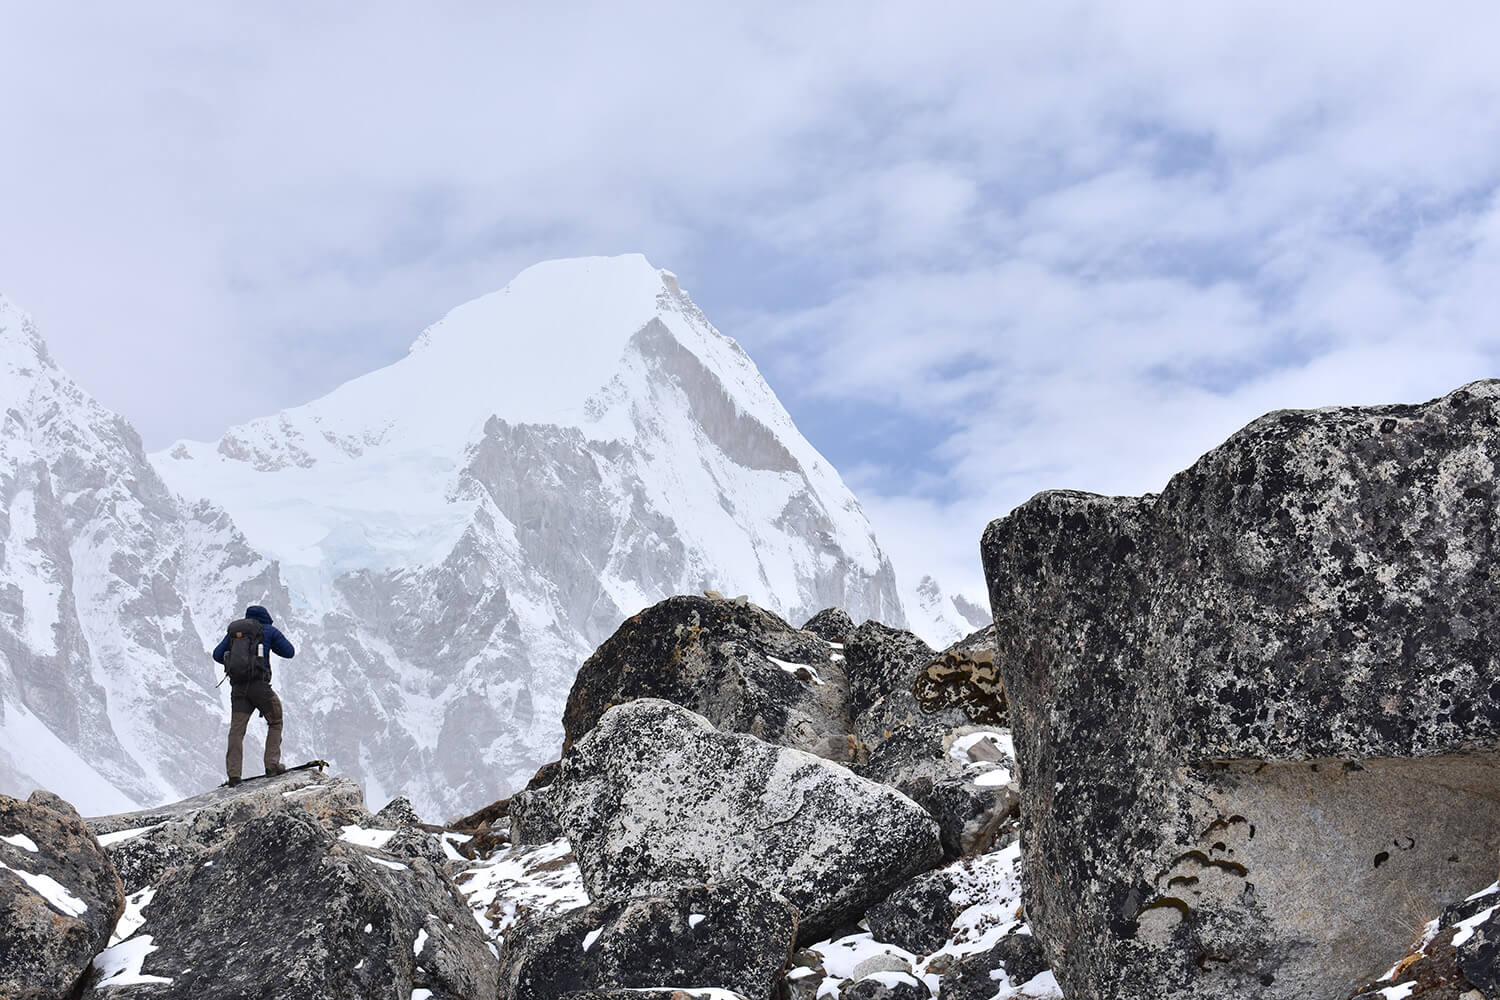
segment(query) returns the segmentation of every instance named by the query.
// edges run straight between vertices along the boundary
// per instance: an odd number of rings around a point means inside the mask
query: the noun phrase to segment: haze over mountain
[[[503,290],[461,306],[420,335],[404,359],[346,384],[319,400],[230,430],[217,443],[180,442],[147,460],[129,424],[96,404],[52,364],[34,327],[9,306],[1,323],[7,408],[1,450],[0,565],[0,784],[19,793],[41,783],[95,809],[179,796],[220,780],[227,692],[207,655],[226,619],[247,603],[266,603],[300,651],[276,670],[287,711],[287,756],[326,756],[364,783],[371,801],[404,792],[428,815],[448,815],[503,794],[556,752],[562,703],[575,668],[625,617],[667,595],[710,588],[747,597],[797,622],[824,606],[843,605],[854,618],[905,624],[895,576],[854,496],[801,434],[743,351],[711,326],[669,273],[628,256],[549,262],[526,270]],[[244,377],[274,377],[269,362]]]

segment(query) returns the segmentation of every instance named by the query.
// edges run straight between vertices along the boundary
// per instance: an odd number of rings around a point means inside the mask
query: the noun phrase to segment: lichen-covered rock
[[[709,988],[682,988],[658,987],[654,988],[607,988],[569,993],[563,996],[560,1000],[752,1000],[732,991]]]
[[[564,717],[565,749],[593,729],[608,708],[638,698],[655,698],[673,702],[704,716],[719,729],[750,734],[764,741],[820,753],[849,754],[849,691],[841,656],[820,637],[793,628],[777,616],[755,605],[708,598],[679,596],[663,601],[630,618],[583,663],[570,691]]]
[[[712,884],[683,888],[666,895],[597,902],[547,919],[535,919],[518,924],[506,938],[501,974],[502,994],[510,1000],[548,1000],[606,988],[651,988],[677,984],[737,991],[749,1000],[772,1000],[796,933],[796,910],[786,899],[742,878]]]
[[[995,626],[990,625],[973,633],[939,653],[920,670],[913,682],[913,695],[922,710],[929,713],[949,709],[960,709],[968,722],[979,725],[1006,725],[1008,721],[1004,688],[996,658]]]
[[[551,842],[563,834],[557,818],[553,800],[554,796],[550,785],[533,789],[524,789],[516,793],[510,800],[510,835],[512,843],[532,846]]]
[[[816,635],[830,643],[841,645],[845,643],[848,637],[855,629],[855,624],[846,611],[838,607],[831,607],[818,612],[802,625],[801,630]]]
[[[561,824],[576,854],[591,899],[651,894],[742,875],[789,899],[800,911],[800,940],[813,940],[858,914],[912,874],[933,867],[942,857],[935,824],[922,808],[890,788],[862,778],[827,760],[740,734],[717,732],[704,718],[666,701],[643,699],[615,707],[566,756],[554,787]]]
[[[293,811],[312,814],[331,829],[350,822],[373,826],[375,821],[363,807],[363,792],[355,781],[309,770],[258,780],[233,788],[221,788],[175,803],[131,813],[91,818],[84,822],[98,836],[122,880],[127,895],[159,883],[170,870],[193,862],[201,855],[226,841],[248,820],[275,812]]]
[[[396,859],[421,858],[436,869],[445,869],[448,865],[448,859],[437,836],[418,826],[403,825],[386,842],[380,850]]]
[[[106,855],[70,806],[67,813],[0,794],[0,997],[22,1000],[48,1000],[69,995],[95,955],[104,947],[125,903],[123,888]]]
[[[420,817],[406,796],[399,796],[393,799],[372,816],[373,825],[388,829],[394,829],[403,825],[414,825],[422,823]]]
[[[123,969],[148,978],[129,989],[131,997],[196,998],[411,996],[414,989],[427,989],[434,998],[488,1000],[496,995],[498,962],[445,871],[418,858],[388,856],[339,841],[307,812],[272,811],[244,822],[226,842],[189,867],[179,867],[167,876],[143,910],[144,922],[131,937],[103,952],[94,963],[100,976],[85,995],[93,1000],[118,996],[111,975]]]
[[[856,767],[859,774],[892,786],[924,807],[938,823],[945,854],[949,859],[981,853],[991,848],[1004,822],[1017,811],[1020,791],[1012,782],[1014,763],[1008,760],[978,760],[954,749],[956,739],[971,732],[991,733],[968,728],[948,729],[929,723],[902,726],[877,745],[865,763]]]
[[[844,987],[839,994],[839,1000],[932,1000],[930,991],[909,970],[904,972],[895,971],[872,974],[857,980]]]
[[[70,803],[57,794],[45,789],[36,789],[28,796],[27,801],[31,804],[57,811],[69,816],[81,818],[76,808]]]
[[[939,1000],[991,1000],[1003,982],[1019,987],[1048,969],[1041,947],[1030,933],[1011,932],[989,949],[960,957],[949,971],[943,974],[940,984]]]
[[[1112,498],[1065,492],[1043,493],[988,527],[981,544],[1021,771],[1028,916],[1070,1000],[1125,997],[1340,998],[1404,947],[1410,928],[1490,877],[1500,838],[1500,801],[1487,791],[1500,782],[1500,602],[1494,601],[1500,562],[1500,383],[1478,383],[1424,405],[1278,412],[1256,421],[1173,479],[1159,496]]]
[[[865,712],[878,700],[891,692],[904,691],[909,694],[916,675],[934,657],[934,652],[925,642],[909,631],[893,628],[874,621],[866,621],[849,635],[844,647],[852,713],[857,717]]]
[[[895,945],[914,954],[923,955],[933,953],[948,940],[953,923],[961,908],[953,899],[956,877],[953,869],[946,867],[917,875],[867,911],[866,921],[875,940]]]

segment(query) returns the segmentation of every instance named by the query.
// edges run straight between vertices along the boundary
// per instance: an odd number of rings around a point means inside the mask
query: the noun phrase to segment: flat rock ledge
[[[1336,1000],[1377,977],[1423,923],[1493,878],[1500,844],[1500,643],[1500,383],[1484,381],[1421,405],[1277,412],[1260,418],[1173,479],[1159,496],[1109,498],[1074,492],[1042,493],[988,528],[981,543],[1021,776],[1027,915],[1069,1000],[1252,997]]]

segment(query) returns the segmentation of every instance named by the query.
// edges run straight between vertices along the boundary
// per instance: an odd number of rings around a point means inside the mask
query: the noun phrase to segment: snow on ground
[[[134,937],[105,949],[93,960],[93,966],[102,976],[97,984],[98,989],[144,984],[170,984],[173,979],[142,974],[143,962],[148,954],[156,949],[151,934]]]
[[[990,950],[1003,937],[1012,932],[1029,933],[1020,913],[1020,844],[1014,844],[999,851],[957,861],[951,866],[960,872],[959,885],[949,899],[962,908],[944,945],[929,955],[916,955],[895,945],[879,942],[867,931],[810,945],[807,950],[817,953],[827,974],[818,989],[818,998],[837,997],[844,987],[852,984],[855,967],[878,955],[888,955],[907,963],[912,975],[937,997],[943,969],[962,956]],[[997,984],[997,1000],[1021,1000],[1062,997],[1049,973],[1024,984]]]
[[[155,887],[148,887],[126,897],[126,908],[117,922],[109,942],[111,946],[118,944],[130,938],[144,923],[145,919],[142,911],[153,899],[156,891]]]
[[[458,874],[456,881],[481,927],[499,944],[508,930],[523,915],[531,913],[556,913],[587,905],[589,900],[583,886],[582,877],[567,840],[561,839],[539,846],[507,846]]]
[[[376,849],[383,849],[391,838],[395,836],[395,830],[375,829],[368,829],[352,824],[341,827],[340,839],[364,847]]]
[[[148,826],[123,830],[97,836],[98,843],[105,848],[139,836],[157,829],[162,823]]]
[[[30,838],[23,834],[17,834],[12,836],[0,836],[0,841],[8,843],[14,846],[32,853],[38,853],[38,849],[35,843]]]

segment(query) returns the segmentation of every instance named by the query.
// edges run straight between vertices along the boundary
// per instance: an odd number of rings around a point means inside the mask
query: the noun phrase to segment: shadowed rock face
[[[1158,497],[1108,498],[1069,492],[1043,493],[987,529],[982,547],[1022,778],[1028,914],[1068,997],[1339,997],[1378,973],[1426,917],[1492,879],[1500,830],[1495,754],[1500,745],[1500,604],[1495,601],[1500,520],[1500,383],[1477,383],[1425,405],[1278,412],[1259,419],[1174,479]]]
[[[555,1000],[561,996],[604,988],[641,989],[676,983],[736,992],[754,1000],[772,1000],[792,946],[797,924],[795,908],[783,898],[742,878],[689,888],[668,895],[607,901],[575,909],[552,919],[524,922],[507,935],[501,974],[502,989],[510,1000]]]

